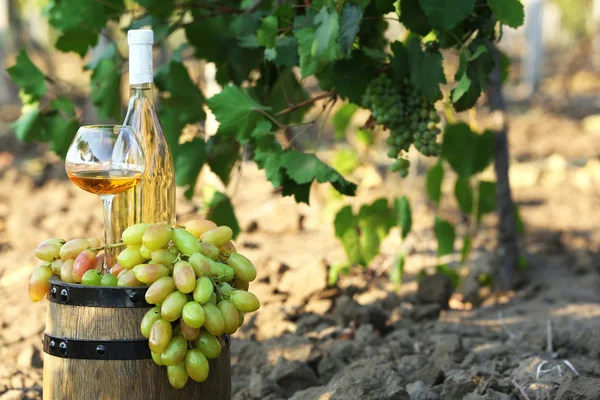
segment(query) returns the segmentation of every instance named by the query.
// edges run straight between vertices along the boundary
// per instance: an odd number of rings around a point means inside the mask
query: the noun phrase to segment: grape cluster
[[[405,154],[413,143],[417,150],[426,156],[438,156],[441,145],[435,141],[440,131],[436,124],[441,120],[435,109],[435,105],[425,97],[406,79],[402,82],[396,81],[386,74],[381,74],[370,82],[363,97],[363,107],[370,109],[373,117],[378,123],[389,130],[389,137],[385,140],[389,147],[387,155],[397,160],[389,167],[394,172],[399,172],[402,177],[408,176],[409,161],[405,158]]]
[[[152,357],[157,366],[167,366],[167,374],[170,384],[177,389],[184,388],[189,378],[197,382],[205,382],[209,373],[208,359],[218,358],[224,345],[222,334],[234,334],[244,322],[244,314],[259,310],[260,304],[258,298],[248,290],[249,283],[256,278],[257,272],[252,262],[238,252],[231,241],[232,231],[228,226],[218,226],[210,220],[193,220],[180,227],[173,227],[166,223],[138,224],[129,227],[123,232],[122,241],[125,248],[118,256],[116,264],[102,275],[103,255],[95,255],[102,248],[98,239],[74,239],[67,242],[60,239],[49,239],[38,245],[34,254],[44,262],[38,265],[30,279],[29,294],[32,301],[41,301],[49,290],[49,278],[56,274],[65,282],[96,286],[149,286],[145,295],[146,302],[155,306],[146,313],[140,323],[140,332],[148,339]]]

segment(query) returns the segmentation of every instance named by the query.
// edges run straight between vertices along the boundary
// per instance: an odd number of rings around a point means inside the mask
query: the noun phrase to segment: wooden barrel
[[[146,288],[90,287],[64,283],[56,278],[51,278],[46,328],[43,336],[44,360],[43,383],[43,399],[48,400],[116,400],[120,399],[137,400],[193,399],[206,400],[231,400],[231,369],[228,336],[224,336],[222,354],[218,359],[210,361],[210,371],[208,379],[200,384],[189,379],[185,387],[179,390],[172,388],[168,381],[166,367],[159,367],[152,361],[147,340],[141,335],[139,327],[142,317],[151,307],[144,299]]]

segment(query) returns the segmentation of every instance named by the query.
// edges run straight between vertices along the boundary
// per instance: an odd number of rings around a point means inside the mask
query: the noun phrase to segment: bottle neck
[[[130,85],[130,99],[139,99],[154,105],[153,86],[153,82],[145,82],[147,83],[133,84]]]

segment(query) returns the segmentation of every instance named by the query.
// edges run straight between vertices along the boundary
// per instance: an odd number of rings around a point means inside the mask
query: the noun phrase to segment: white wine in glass
[[[142,148],[133,130],[129,126],[106,125],[93,125],[80,127],[67,153],[65,161],[65,168],[68,176],[75,185],[84,190],[99,196],[103,202],[104,214],[104,227],[105,247],[103,268],[105,272],[112,264],[114,251],[108,246],[112,244],[108,234],[111,230],[111,208],[113,199],[116,195],[134,187],[138,185],[145,169],[145,160]]]

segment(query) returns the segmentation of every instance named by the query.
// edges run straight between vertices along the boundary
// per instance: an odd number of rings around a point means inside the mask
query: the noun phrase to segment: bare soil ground
[[[334,237],[331,220],[341,201],[332,197],[329,187],[314,187],[310,207],[280,197],[255,167],[246,163],[237,171],[230,191],[243,231],[236,241],[237,248],[256,263],[260,277],[250,287],[261,299],[263,306],[233,338],[233,386],[235,399],[403,399],[434,400],[575,399],[600,400],[600,272],[598,255],[600,216],[600,121],[591,115],[599,109],[590,93],[593,88],[582,74],[571,77],[576,92],[568,104],[551,100],[562,84],[550,80],[543,90],[547,97],[524,106],[513,103],[510,116],[511,176],[514,192],[527,230],[520,243],[531,267],[524,272],[524,282],[516,292],[492,294],[474,284],[473,277],[494,267],[494,216],[485,220],[476,242],[471,264],[472,275],[464,280],[463,293],[453,293],[448,307],[448,283],[442,275],[417,282],[419,270],[435,267],[435,243],[431,229],[434,210],[423,194],[423,173],[402,182],[369,163],[354,172],[353,179],[359,183],[358,196],[349,202],[359,205],[383,196],[408,195],[414,212],[414,231],[404,245],[409,253],[404,283],[398,292],[388,281],[386,272],[401,245],[394,230],[366,274],[356,271],[341,280],[337,289],[327,287],[327,267],[346,259],[341,246]],[[0,285],[4,298],[0,313],[0,399],[41,398],[43,356],[40,339],[44,329],[46,302],[32,304],[27,297],[27,281],[36,263],[32,252],[38,242],[50,237],[100,237],[102,229],[100,200],[74,187],[65,177],[61,162],[38,147],[17,143],[5,125],[0,137]],[[183,222],[202,212],[201,189],[191,203],[178,196],[178,219]],[[451,199],[453,179],[446,181],[442,215],[454,221],[461,220]],[[200,187],[215,180],[205,173]]]

